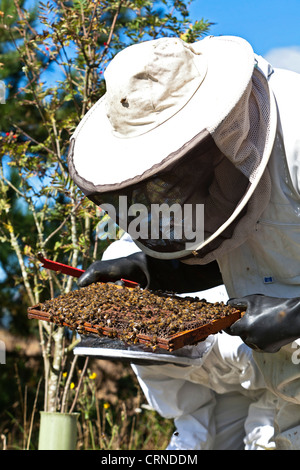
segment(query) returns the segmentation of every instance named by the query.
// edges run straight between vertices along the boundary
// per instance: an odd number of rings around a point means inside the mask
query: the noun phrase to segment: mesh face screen
[[[149,177],[136,182],[126,187],[106,192],[87,195],[91,200],[108,212],[114,221],[140,243],[154,251],[170,253],[189,249],[194,243],[198,244],[212,235],[229,218],[244,195],[249,183],[248,179],[219,151],[211,137],[187,150],[184,155]],[[219,237],[206,247],[205,251],[215,248],[221,244],[223,240],[231,237],[238,218]],[[111,205],[108,211],[107,204]]]
[[[71,139],[68,160],[70,176],[88,198],[108,212],[111,218],[135,240],[140,248],[145,247],[145,251],[162,258],[186,257],[192,254],[204,263],[212,256],[220,255],[240,243],[253,228],[258,217],[266,206],[270,197],[271,184],[267,170],[261,175],[274,139],[271,115],[271,104],[269,87],[266,79],[258,69],[254,69],[252,79],[240,100],[220,123],[202,130],[188,142],[161,161],[157,155],[151,155],[148,148],[143,162],[143,147],[138,156],[143,168],[147,168],[144,173],[136,176],[133,163],[130,174],[134,177],[122,181],[113,178],[114,168],[109,164],[109,180],[117,183],[96,184],[105,179],[105,171],[100,175],[83,171],[87,179],[79,174],[85,165],[82,147],[76,157],[75,146],[75,137]],[[102,156],[99,150],[95,167],[101,170],[101,164],[105,165],[106,154]],[[123,155],[109,155],[116,164],[121,161]],[[160,162],[148,168],[146,161]],[[80,166],[75,167],[80,156]],[[129,162],[134,159],[128,154]]]

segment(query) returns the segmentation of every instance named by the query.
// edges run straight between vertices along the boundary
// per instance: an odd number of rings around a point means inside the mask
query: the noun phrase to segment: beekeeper
[[[300,142],[299,130],[300,108],[300,76],[292,72],[274,69],[262,58],[254,54],[249,43],[239,37],[206,37],[192,46],[176,38],[164,38],[131,46],[116,55],[105,72],[107,92],[91,109],[80,123],[71,140],[68,162],[72,179],[94,203],[103,207],[118,224],[131,235],[141,252],[111,261],[98,261],[88,269],[78,284],[83,286],[109,275],[111,279],[128,277],[149,287],[185,292],[199,291],[224,283],[232,304],[246,307],[246,314],[231,327],[223,342],[217,336],[217,347],[203,343],[184,349],[183,356],[190,360],[181,365],[170,360],[164,364],[134,366],[141,384],[151,403],[165,415],[173,415],[179,432],[170,443],[170,448],[206,448],[200,436],[206,425],[214,414],[208,414],[210,394],[200,400],[196,390],[206,382],[206,390],[221,394],[236,390],[237,381],[248,397],[254,392],[254,408],[260,409],[261,428],[256,424],[249,405],[248,423],[253,435],[273,423],[276,448],[299,448],[300,416],[300,367],[293,359],[300,332],[299,264],[300,220],[299,172]],[[224,367],[217,371],[212,365],[225,355]],[[207,447],[216,445],[213,437]],[[218,406],[210,402],[214,413]],[[189,437],[183,435],[189,429]]]

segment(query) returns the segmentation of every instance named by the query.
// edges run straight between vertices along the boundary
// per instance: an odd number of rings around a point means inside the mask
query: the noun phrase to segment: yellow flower
[[[110,406],[110,404],[106,402],[107,403],[104,403],[103,407],[105,408],[103,409],[108,409]]]
[[[94,371],[89,377],[89,379],[94,380],[97,376],[97,375]]]
[[[67,377],[67,372],[65,372],[62,374],[64,378]]]
[[[75,386],[76,385],[72,382],[70,385],[70,389],[73,390]]]

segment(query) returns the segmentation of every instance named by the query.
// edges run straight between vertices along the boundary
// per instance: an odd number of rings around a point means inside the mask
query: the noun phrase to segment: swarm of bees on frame
[[[129,289],[125,287],[118,287],[109,283],[96,283],[57,297],[39,304],[40,310],[48,313],[50,321],[60,325],[67,324],[69,328],[74,329],[80,334],[88,334],[86,328],[87,324],[95,328],[101,337],[106,330],[106,335],[119,338],[127,343],[138,343],[138,335],[149,335],[149,345],[155,351],[157,338],[168,338],[173,335],[184,331],[197,328],[219,318],[229,315],[233,312],[232,307],[219,303],[209,303],[198,298],[182,297],[167,293],[159,292],[153,292],[136,287]]]

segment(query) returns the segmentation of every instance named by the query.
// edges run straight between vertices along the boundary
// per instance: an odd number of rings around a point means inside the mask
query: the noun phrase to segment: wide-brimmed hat
[[[232,214],[211,237],[216,237],[237,217],[252,195],[265,170],[273,145],[276,127],[276,105],[266,77],[256,66],[255,56],[252,47],[245,39],[229,36],[206,38],[190,45],[177,38],[162,38],[130,46],[117,54],[105,71],[106,93],[89,111],[81,121],[72,138],[68,160],[71,177],[88,196],[125,188],[157,173],[161,167],[168,164],[168,159],[181,158],[189,144],[196,140],[198,144],[202,137],[211,136],[218,148],[249,181],[246,192]]]

